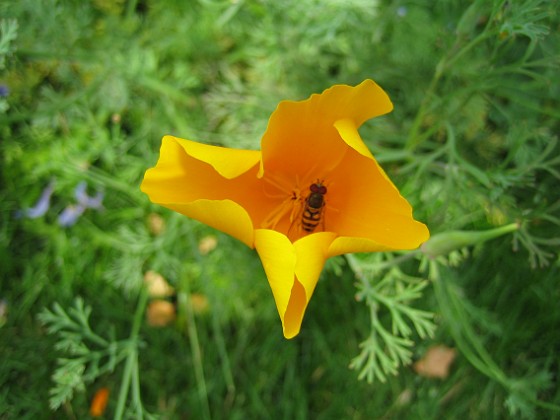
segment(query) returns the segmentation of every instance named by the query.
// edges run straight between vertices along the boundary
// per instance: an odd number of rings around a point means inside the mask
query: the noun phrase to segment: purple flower
[[[58,217],[58,224],[63,227],[69,227],[74,225],[80,217],[88,208],[92,209],[101,210],[103,209],[102,202],[104,195],[102,191],[98,191],[94,197],[87,195],[87,183],[83,181],[76,186],[74,193],[78,204],[68,205]]]
[[[86,207],[80,204],[76,205],[70,205],[66,207],[63,211],[58,217],[58,224],[63,227],[69,227],[75,224],[79,218],[84,212],[86,209]]]
[[[7,97],[9,94],[9,87],[3,84],[0,84],[0,97]]]
[[[95,196],[89,196],[86,191],[87,189],[87,184],[84,180],[75,188],[75,196],[79,204],[86,208],[90,208],[99,210],[102,209],[102,202],[104,197],[104,193],[102,191],[98,191]]]
[[[43,216],[48,210],[50,206],[50,199],[54,189],[54,181],[51,181],[44,189],[39,199],[33,207],[20,210],[15,213],[17,218],[25,217],[33,219]]]

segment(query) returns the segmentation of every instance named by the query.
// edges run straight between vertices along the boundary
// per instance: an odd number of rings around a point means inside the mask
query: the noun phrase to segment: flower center
[[[301,183],[298,176],[291,183],[286,177],[265,177],[264,194],[276,203],[262,223],[262,228],[275,230],[286,235],[293,242],[302,237],[313,232],[324,230],[324,222],[323,215],[326,204],[325,197],[327,190],[321,179],[313,183]]]

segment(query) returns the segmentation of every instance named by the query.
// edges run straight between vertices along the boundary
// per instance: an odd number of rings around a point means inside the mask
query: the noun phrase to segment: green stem
[[[135,376],[135,382],[133,391],[133,395],[136,403],[140,404],[138,377],[138,337],[143,317],[144,311],[148,301],[148,291],[142,287],[140,294],[132,325],[128,346],[129,350],[125,365],[115,413],[114,420],[121,420],[123,417],[125,406],[130,386],[131,381]],[[136,418],[142,418],[141,407]]]
[[[218,316],[215,310],[211,312],[212,323],[212,330],[216,345],[221,361],[222,372],[228,389],[229,396],[233,396],[235,389],[235,385],[223,334],[221,330]],[[210,280],[207,276],[203,259],[200,253],[196,252],[195,254],[197,262],[202,269],[201,274],[200,274],[203,279],[204,284],[209,284]],[[190,243],[193,249],[197,250],[197,242],[191,231],[189,237]],[[208,397],[205,394],[206,402]]]
[[[442,59],[436,67],[436,71],[424,96],[414,120],[405,145],[405,150],[412,151],[420,144],[419,131],[422,123],[427,112],[428,105],[435,92],[436,87],[442,74],[440,68],[444,68],[445,59]]]
[[[415,258],[420,252],[420,250],[411,250],[411,251],[393,258],[392,259],[379,264],[377,268],[380,270],[384,270],[398,265],[411,259]]]
[[[458,60],[464,55],[471,50],[490,37],[495,35],[493,31],[485,31],[480,34],[470,42],[462,48],[455,54],[447,59],[444,66],[441,70],[442,73],[454,64]]]
[[[463,352],[469,361],[482,373],[492,378],[507,388],[509,388],[509,379],[494,361],[484,346],[483,346],[468,320],[468,316],[465,312],[464,306],[457,293],[451,290],[449,283],[436,281],[435,285],[440,287],[440,293],[445,294],[445,301],[449,304],[448,309],[450,313],[454,313],[453,318],[460,323],[461,328],[457,331],[455,331],[457,342]]]
[[[202,410],[203,414],[202,418],[208,420],[211,418],[210,414],[210,410],[203,366],[200,346],[195,318],[191,300],[191,296],[189,280],[184,274],[180,280],[181,284],[180,289],[181,290],[178,294],[179,308],[185,308],[187,319],[187,329],[193,360],[194,370],[201,402]]]
[[[465,311],[462,299],[456,292],[452,291],[449,284],[438,278],[434,282],[434,287],[438,301],[444,315],[448,318],[448,322],[453,322],[460,328],[450,328],[450,332],[462,353],[473,366],[483,374],[495,380],[510,392],[514,392],[515,384],[499,367],[492,358],[477,336],[468,320],[468,316]],[[542,401],[535,398],[527,392],[520,392],[524,397],[533,404],[543,408],[555,411],[560,411],[560,406]]]
[[[494,33],[486,31],[482,33],[454,54],[448,55],[441,59],[437,65],[432,79],[427,89],[414,120],[406,142],[405,147],[407,150],[412,151],[420,144],[423,139],[419,133],[422,124],[429,107],[429,105],[434,95],[439,82],[444,73],[458,61],[462,57],[493,34]]]
[[[136,357],[134,358],[132,370],[132,394],[133,404],[136,411],[136,418],[139,420],[143,419],[143,412],[141,400],[140,385],[138,366],[138,362],[137,351],[136,351]]]
[[[130,0],[127,2],[126,13],[126,17],[130,19],[134,14],[136,10],[137,4],[137,0]]]
[[[109,343],[109,342],[93,332],[89,327],[89,325],[87,325],[85,330],[83,332],[83,336],[91,341],[96,344],[103,348],[108,347]]]

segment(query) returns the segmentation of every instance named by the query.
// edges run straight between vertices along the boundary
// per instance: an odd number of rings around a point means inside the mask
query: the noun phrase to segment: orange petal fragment
[[[425,355],[418,361],[414,365],[414,369],[419,375],[430,378],[438,378],[443,379],[447,377],[449,373],[449,369],[456,356],[456,350],[443,345],[437,345],[429,348]]]
[[[98,390],[94,395],[91,402],[90,409],[90,415],[93,417],[99,417],[103,416],[104,412],[105,412],[109,397],[109,388],[103,387]]]
[[[214,235],[207,235],[199,241],[198,246],[199,251],[201,255],[206,255],[213,251],[217,247],[218,243],[218,238]]]
[[[145,273],[144,278],[144,283],[148,289],[148,293],[150,297],[160,298],[167,297],[174,295],[175,291],[173,287],[166,281],[162,275],[152,270],[150,270]]]
[[[146,313],[146,317],[148,325],[155,327],[163,327],[171,323],[175,320],[176,316],[176,309],[174,304],[165,300],[161,299],[155,299],[149,303]]]

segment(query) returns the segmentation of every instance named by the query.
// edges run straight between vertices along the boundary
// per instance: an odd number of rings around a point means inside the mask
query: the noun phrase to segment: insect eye
[[[323,195],[326,194],[327,190],[328,189],[324,186],[320,184],[315,183],[310,185],[310,191],[313,193],[318,193]]]

